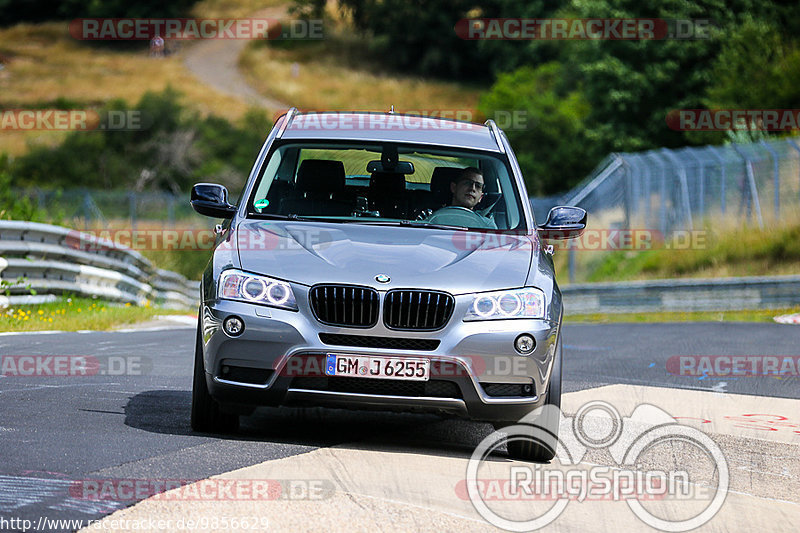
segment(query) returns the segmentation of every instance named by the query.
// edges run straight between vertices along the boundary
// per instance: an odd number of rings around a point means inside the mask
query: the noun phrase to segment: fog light
[[[244,324],[241,318],[234,316],[230,316],[224,320],[223,324],[223,328],[226,334],[232,337],[240,336],[244,329]]]
[[[522,334],[517,337],[514,343],[515,348],[517,352],[523,355],[527,355],[531,353],[535,348],[536,344],[535,339],[531,335],[527,334]]]

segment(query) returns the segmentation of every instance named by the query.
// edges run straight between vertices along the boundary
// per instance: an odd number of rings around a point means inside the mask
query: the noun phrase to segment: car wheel
[[[507,448],[509,456],[515,459],[537,462],[550,462],[555,455],[560,419],[562,368],[562,351],[561,340],[559,335],[554,357],[554,364],[545,402],[545,406],[553,406],[558,409],[545,408],[542,414],[532,423],[537,430],[535,438],[519,438],[507,441]]]
[[[193,430],[201,432],[220,433],[234,432],[238,429],[239,421],[239,415],[222,412],[218,402],[211,397],[207,387],[204,367],[200,324],[198,324],[196,340],[192,394],[191,417],[191,426]]]

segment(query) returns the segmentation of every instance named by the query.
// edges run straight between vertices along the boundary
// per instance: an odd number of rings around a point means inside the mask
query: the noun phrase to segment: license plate
[[[329,376],[337,376],[424,381],[430,380],[430,360],[419,358],[404,358],[377,356],[345,355],[339,354],[327,354],[326,358],[325,373]]]

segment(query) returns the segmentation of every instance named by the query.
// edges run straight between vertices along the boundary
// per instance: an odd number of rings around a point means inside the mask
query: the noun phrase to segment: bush
[[[216,180],[234,189],[240,188],[249,172],[252,162],[272,124],[264,111],[252,110],[237,125],[217,116],[201,117],[195,110],[184,107],[177,92],[169,88],[160,93],[145,93],[136,107],[146,128],[128,131],[95,130],[72,132],[58,147],[38,146],[31,149],[28,154],[18,158],[10,168],[14,186],[83,187],[90,188],[169,191],[175,194],[185,194],[196,181]],[[110,111],[131,109],[124,101],[114,100],[101,109],[101,115]]]

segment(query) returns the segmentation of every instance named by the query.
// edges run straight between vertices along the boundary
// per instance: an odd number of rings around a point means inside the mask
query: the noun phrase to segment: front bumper
[[[483,421],[516,421],[543,404],[551,372],[559,324],[545,320],[522,319],[476,322],[462,322],[468,299],[457,297],[453,316],[442,330],[431,332],[398,331],[387,329],[381,322],[369,329],[344,328],[323,325],[314,319],[305,298],[299,297],[297,312],[226,300],[213,300],[204,305],[201,314],[204,364],[210,393],[221,405],[247,412],[246,406],[294,405],[421,412],[429,412]],[[432,361],[430,382],[403,382],[362,378],[325,377],[319,360],[331,353],[426,358]],[[421,349],[412,342],[413,349],[334,344],[328,339],[323,343],[319,334],[347,335],[348,343],[359,342],[359,336],[389,340],[439,340],[438,347]],[[526,357],[514,351],[514,341],[521,333],[528,333],[536,339],[536,349]],[[232,314],[240,317],[246,326],[239,337],[229,337],[222,329],[222,321]]]

